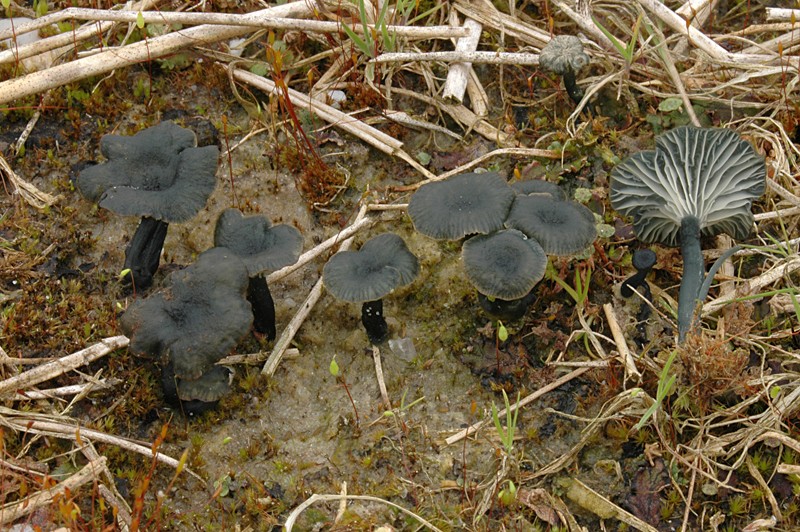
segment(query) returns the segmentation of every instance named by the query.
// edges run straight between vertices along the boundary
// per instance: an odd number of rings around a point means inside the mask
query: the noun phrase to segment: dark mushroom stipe
[[[378,345],[382,343],[388,338],[389,332],[388,325],[383,316],[383,306],[382,299],[374,301],[367,301],[362,304],[362,323],[365,328],[367,334],[370,341],[373,345]]]
[[[161,373],[162,389],[165,401],[170,405],[180,410],[185,416],[190,417],[201,414],[205,412],[213,409],[218,405],[219,401],[214,401],[208,402],[196,399],[184,401],[179,398],[177,387],[177,378],[171,363],[161,367]]]
[[[575,104],[579,104],[583,98],[584,92],[577,84],[575,73],[570,68],[563,73],[563,78],[566,90],[568,94]]]
[[[533,289],[529,293],[521,298],[512,300],[504,300],[495,298],[491,299],[479,292],[477,292],[478,301],[480,306],[491,318],[506,322],[513,322],[523,317],[536,296]]]
[[[649,249],[642,249],[634,252],[632,260],[632,264],[638,272],[624,281],[620,289],[622,296],[627,298],[633,296],[633,289],[641,287],[645,288],[648,293],[650,292],[649,285],[647,284],[646,277],[656,263],[656,253]]]
[[[247,294],[247,300],[251,303],[254,319],[253,324],[254,328],[257,332],[265,335],[269,341],[276,339],[276,318],[274,302],[268,287],[266,279],[263,275],[260,275],[249,278]]]
[[[699,220],[693,216],[686,216],[681,220],[680,237],[680,242],[683,259],[683,275],[679,293],[678,311],[679,343],[683,342],[694,323],[693,317],[698,298],[704,279],[704,265],[700,240],[700,227]]]
[[[130,270],[122,281],[127,284],[132,284],[135,290],[143,290],[149,287],[158,268],[163,247],[169,223],[146,216],[141,218],[140,223],[126,249],[123,269]]]

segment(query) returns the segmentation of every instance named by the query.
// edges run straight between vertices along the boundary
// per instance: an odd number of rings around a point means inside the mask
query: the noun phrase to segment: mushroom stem
[[[378,345],[387,339],[389,332],[388,325],[383,316],[383,306],[382,299],[374,301],[367,301],[362,304],[362,321],[370,341],[374,345]]]
[[[154,275],[158,268],[161,255],[169,223],[146,216],[141,218],[140,223],[126,249],[124,266],[123,268],[130,271],[124,278],[124,282],[133,284],[134,288],[138,290],[144,290],[150,286]]]
[[[656,258],[655,254],[650,250],[637,250],[634,254],[632,263],[638,272],[624,281],[620,288],[621,295],[627,298],[633,296],[633,289],[643,286],[647,286],[647,291],[650,291],[649,286],[647,284],[646,277],[649,273],[655,264]]]
[[[274,302],[268,287],[266,279],[262,274],[254,277],[250,277],[248,285],[247,298],[251,305],[254,319],[253,324],[255,330],[260,333],[264,334],[270,341],[275,339],[276,335],[276,320]]]
[[[575,104],[580,104],[584,94],[583,90],[577,85],[575,73],[570,68],[563,73],[563,78],[566,90],[568,94]]]
[[[506,322],[513,322],[523,317],[536,296],[533,288],[530,292],[521,298],[512,300],[504,300],[496,298],[490,298],[477,291],[478,302],[481,307],[491,318]]]
[[[680,237],[681,248],[683,259],[683,275],[679,291],[678,312],[678,321],[679,343],[683,343],[693,323],[693,317],[700,292],[704,279],[704,264],[700,242],[700,227],[699,220],[693,216],[686,216],[681,220]]]

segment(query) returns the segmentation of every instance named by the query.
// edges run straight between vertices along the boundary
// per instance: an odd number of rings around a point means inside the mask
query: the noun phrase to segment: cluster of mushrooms
[[[120,321],[124,332],[131,337],[130,349],[136,354],[154,358],[160,368],[165,397],[189,414],[213,406],[230,388],[231,371],[218,364],[252,328],[272,341],[276,337],[275,308],[264,274],[297,262],[303,246],[302,234],[292,225],[274,225],[263,215],[246,216],[236,209],[225,209],[219,216],[214,231],[214,247],[200,254],[194,263],[170,275],[161,291],[133,300]],[[752,202],[765,192],[766,164],[750,144],[728,129],[680,127],[657,138],[655,150],[636,153],[614,168],[611,183],[611,204],[619,213],[633,217],[634,229],[640,241],[681,247],[684,263],[677,314],[680,343],[696,324],[695,308],[705,297],[717,266],[737,248],[720,258],[706,276],[701,250],[701,237],[724,232],[737,239],[745,239],[753,228]],[[544,276],[549,255],[572,256],[592,245],[597,235],[594,215],[587,207],[568,199],[562,188],[540,179],[511,184],[494,172],[464,174],[422,185],[411,198],[407,209],[416,231],[434,239],[461,241],[465,276],[475,286],[482,308],[492,317],[509,321],[522,317],[532,300],[534,287]],[[124,269],[128,281],[140,295],[154,280],[169,223],[188,221],[204,206],[216,186],[217,146],[198,147],[195,134],[171,122],[165,122],[130,136],[106,135],[99,146],[107,162],[86,167],[75,181],[84,197],[117,214],[141,217],[141,221],[126,250]],[[323,267],[323,281],[328,291],[341,300],[362,303],[362,321],[371,343],[378,345],[390,337],[381,299],[419,275],[419,262],[398,235],[384,232],[366,241],[358,251],[339,251]],[[622,295],[630,296],[635,288],[650,294],[646,276],[657,260],[651,249],[636,251],[633,264],[639,272],[623,283]]]
[[[563,190],[555,184],[540,180],[521,181],[511,185],[496,172],[459,174],[446,180],[427,183],[416,191],[409,202],[408,213],[417,231],[436,240],[463,241],[462,258],[466,277],[476,288],[481,306],[490,316],[509,321],[522,317],[531,301],[533,288],[544,276],[549,255],[566,256],[581,252],[593,243],[597,235],[594,214],[578,202],[568,200]]]

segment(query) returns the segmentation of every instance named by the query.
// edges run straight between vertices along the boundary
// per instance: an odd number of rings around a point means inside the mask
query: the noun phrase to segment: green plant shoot
[[[640,430],[661,406],[665,398],[672,393],[676,379],[676,375],[670,373],[671,367],[677,355],[677,350],[673,350],[659,375],[657,394],[656,398],[654,402],[643,415],[633,429]]]
[[[332,376],[337,377],[338,377],[340,373],[340,369],[338,364],[336,361],[336,357],[335,354],[331,361],[329,367],[329,371]]]
[[[505,430],[502,426],[499,419],[499,414],[495,404],[492,402],[492,417],[495,427],[503,445],[506,454],[510,455],[513,449],[513,443],[516,427],[519,409],[520,393],[517,394],[516,406],[512,411],[506,391],[502,390],[505,405],[506,425]]]
[[[637,18],[633,28],[633,34],[631,40],[626,44],[624,44],[618,39],[597,20],[593,17],[592,19],[594,23],[611,42],[615,48],[625,60],[628,66],[633,63],[634,50],[638,37],[640,25],[642,21],[642,13]]]

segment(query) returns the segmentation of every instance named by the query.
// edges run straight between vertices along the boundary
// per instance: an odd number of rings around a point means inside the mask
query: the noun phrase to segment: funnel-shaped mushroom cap
[[[181,379],[177,380],[177,393],[181,401],[191,401],[196,400],[208,403],[217,401],[227,394],[231,389],[230,385],[232,374],[228,369],[222,366],[215,365],[208,371],[195,380]]]
[[[531,179],[512,183],[511,186],[517,194],[527,195],[538,194],[548,194],[554,198],[560,200],[567,200],[566,192],[559,186],[554,183],[540,179]]]
[[[213,240],[216,246],[225,247],[234,252],[244,263],[248,270],[250,277],[296,263],[301,252],[303,244],[302,235],[295,227],[284,224],[273,226],[267,218],[259,215],[245,216],[237,209],[231,208],[222,212],[218,219]]]
[[[419,273],[418,259],[409,251],[401,237],[392,233],[383,233],[370,239],[363,244],[359,251],[342,251],[335,254],[323,267],[323,281],[325,286],[336,298],[350,302],[360,302],[375,301],[381,299],[397,288],[411,283]]]
[[[539,62],[540,66],[557,74],[562,75],[570,71],[576,73],[584,66],[589,63],[589,56],[584,52],[582,43],[578,37],[570,35],[560,35],[552,38],[543,48],[539,56]]]
[[[196,141],[194,133],[171,122],[163,122],[155,126],[143,130],[132,136],[105,135],[101,140],[101,151],[108,161],[104,163],[88,167],[81,172],[76,182],[79,191],[88,199],[98,202],[100,206],[121,215],[138,216],[147,216],[168,222],[181,222],[190,219],[203,207],[215,187],[218,150],[217,146],[195,147]]]
[[[698,220],[702,235],[713,235],[723,232],[737,239],[745,238],[750,232],[753,224],[751,209],[752,201],[765,192],[766,167],[764,160],[749,143],[741,139],[737,133],[729,129],[699,128],[686,126],[671,130],[656,140],[656,149],[634,154],[615,167],[611,175],[611,204],[620,214],[633,216],[635,230],[639,239],[646,242],[658,242],[671,246],[678,246],[681,221],[690,216]]]
[[[253,319],[250,305],[245,298],[248,279],[246,267],[233,253],[224,248],[213,248],[200,255],[195,263],[171,275],[169,287],[164,291],[132,303],[121,319],[122,330],[131,338],[130,349],[135,352],[160,357],[164,363],[171,361],[177,378],[196,379],[209,370],[213,364],[224,357],[248,331]]]
[[[461,174],[442,181],[428,183],[420,187],[411,198],[408,207],[408,213],[417,231],[427,236],[440,240],[458,240],[470,234],[486,234],[502,228],[503,222],[514,198],[515,194],[505,180],[495,172]]]
[[[529,196],[519,195],[516,198],[506,221],[506,226],[520,230],[527,236],[536,240],[548,255],[566,256],[580,252],[593,243],[597,235],[593,213],[588,208],[574,201],[561,201],[551,197],[539,195]]]
[[[462,254],[466,275],[479,292],[487,296],[507,300],[523,298],[543,277],[546,269],[547,257],[541,246],[534,240],[526,237],[522,232],[512,229],[508,229],[485,235],[478,235],[467,240],[463,245]]]

